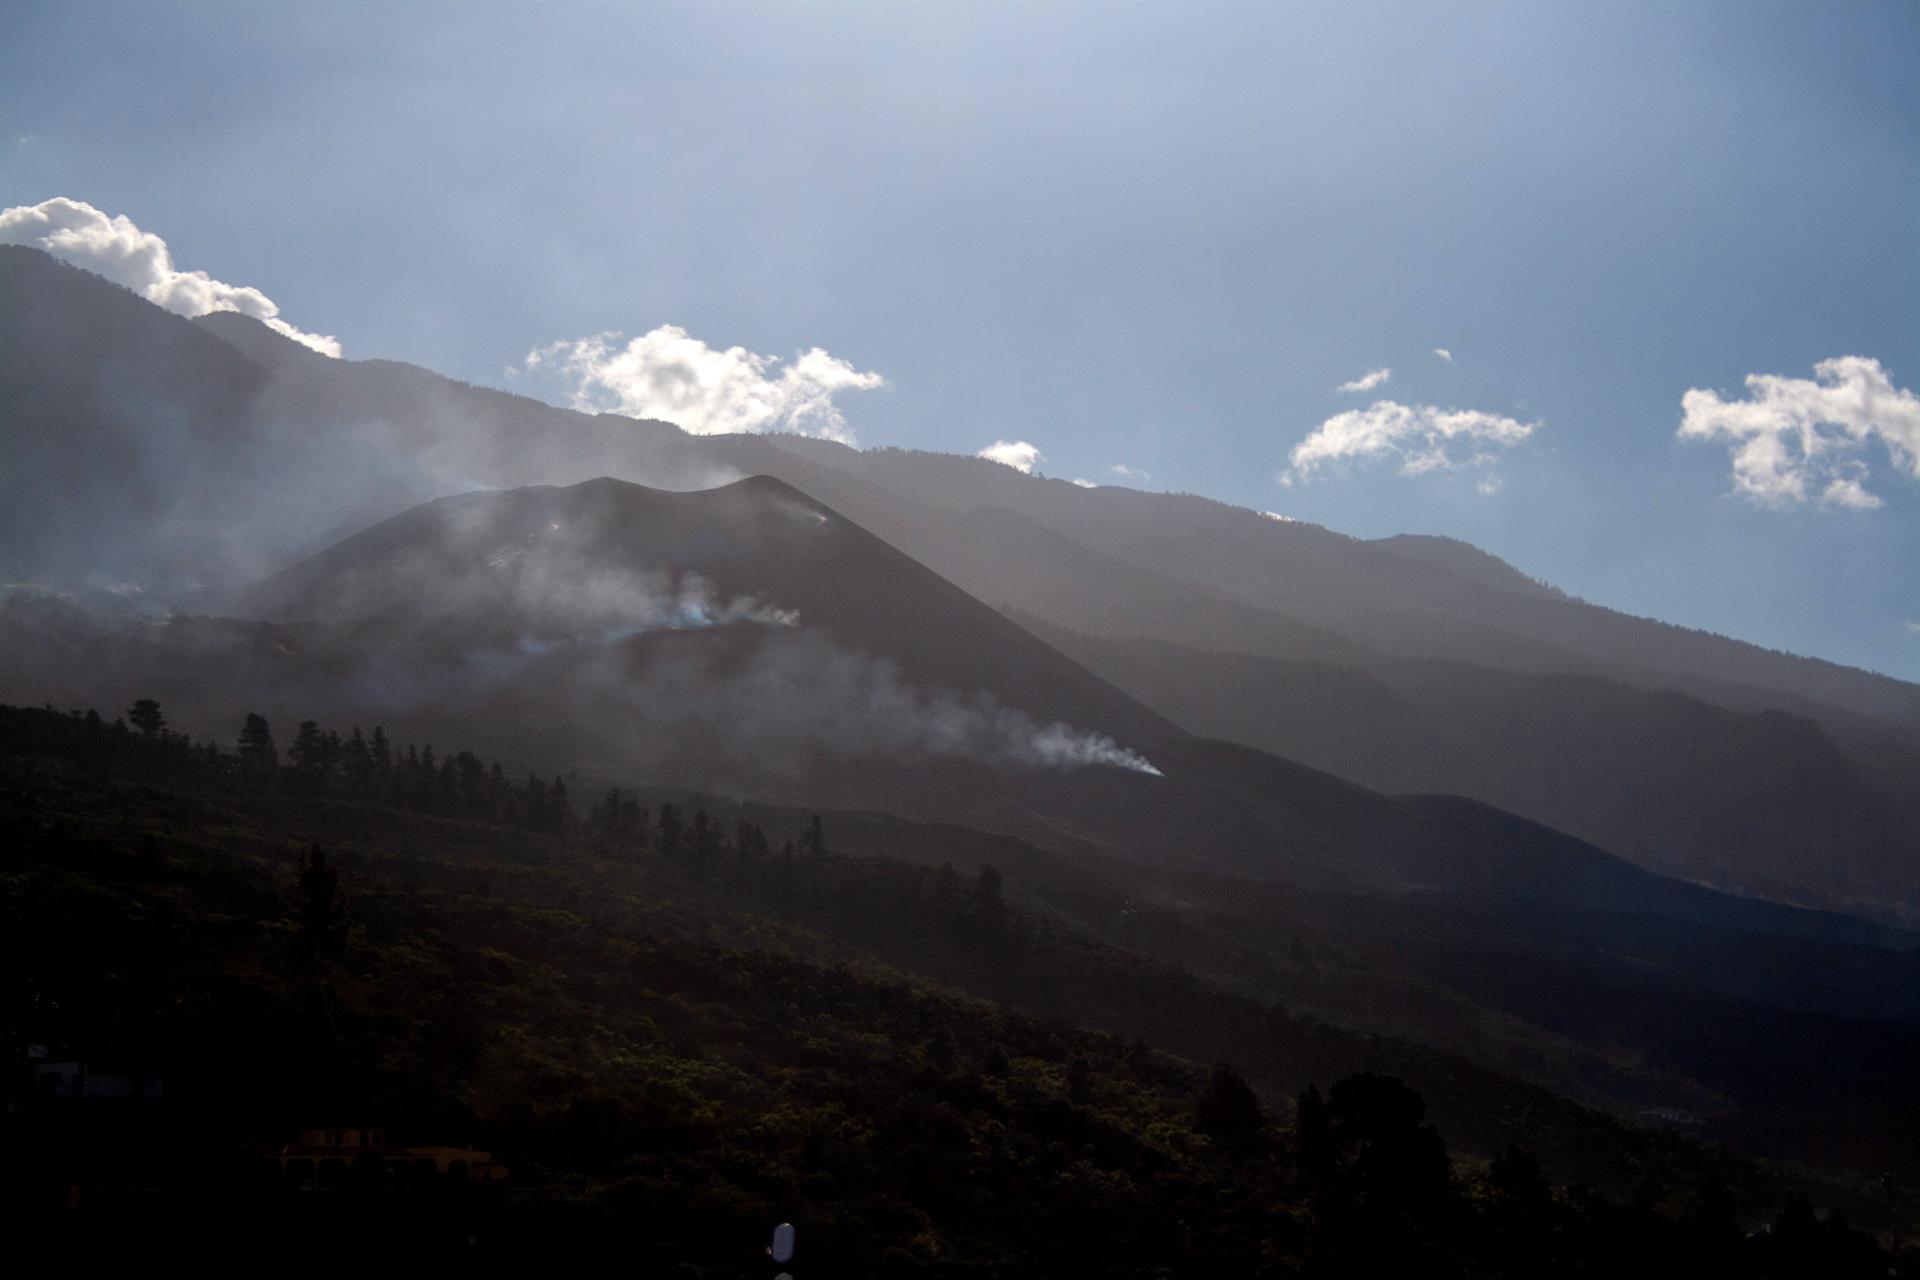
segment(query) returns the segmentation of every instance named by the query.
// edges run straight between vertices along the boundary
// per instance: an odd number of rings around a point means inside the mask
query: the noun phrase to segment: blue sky
[[[263,291],[299,329],[338,336],[347,356],[402,358],[477,382],[615,403],[650,352],[740,348],[772,358],[744,370],[777,398],[800,386],[813,430],[836,411],[860,442],[971,452],[998,440],[1031,442],[1047,474],[1192,491],[1370,536],[1413,530],[1462,536],[1589,600],[1920,679],[1920,479],[1890,451],[1920,358],[1920,6],[1856,5],[811,6],[13,5],[0,45],[0,209],[69,196],[165,238],[176,266]],[[1885,393],[1820,436],[1829,451],[1770,490],[1738,488],[1728,438],[1678,439],[1686,391],[1714,391],[1699,422],[1750,423],[1748,375],[1790,378],[1757,412],[1857,401],[1849,373],[1815,386],[1817,363],[1846,355],[1877,361]],[[688,337],[631,353],[624,344],[669,324]],[[1381,367],[1392,377],[1364,393],[1334,389]]]

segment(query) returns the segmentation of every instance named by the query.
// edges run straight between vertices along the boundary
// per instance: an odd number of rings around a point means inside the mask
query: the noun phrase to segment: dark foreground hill
[[[741,1275],[773,1221],[796,1222],[807,1266],[847,1276],[1234,1273],[1262,1275],[1614,1275],[1630,1269],[1736,1275],[1882,1275],[1889,1259],[1842,1219],[1873,1214],[1874,1188],[1763,1167],[1669,1133],[1640,1131],[1447,1056],[1305,1020],[1101,939],[987,866],[971,875],[836,852],[834,836],[795,811],[758,810],[723,831],[699,802],[572,801],[554,779],[509,782],[450,754],[446,771],[387,743],[300,734],[279,766],[256,734],[241,757],[75,715],[0,709],[0,821],[13,836],[0,869],[10,1061],[3,1166],[16,1256],[57,1244],[69,1261],[126,1248],[206,1247],[211,1224],[239,1257],[300,1239],[302,1261],[430,1260],[478,1245],[494,1262],[614,1251],[655,1273]],[[368,1125],[411,1147],[478,1147],[510,1171],[504,1184],[400,1176],[374,1161],[282,1165],[277,1153],[302,1129]],[[63,1099],[38,1090],[31,1068],[59,1054],[162,1083],[144,1097]],[[1081,1028],[1114,1006],[1160,1022],[1168,1038],[1156,1044]],[[1210,1070],[1175,1054],[1231,1045],[1265,1102],[1230,1067]],[[1448,1143],[1495,1159],[1448,1159]]]
[[[990,694],[1038,721],[1086,726],[1147,749],[1185,734],[836,512],[775,478],[753,477],[711,490],[677,494],[603,477],[578,485],[471,494],[428,504],[358,534],[235,597],[229,612],[306,628],[361,628],[391,650],[430,643],[523,654],[560,645],[624,640],[666,632],[694,632],[735,625],[776,635],[803,630],[895,668],[903,685]],[[821,719],[852,710],[823,704]]]

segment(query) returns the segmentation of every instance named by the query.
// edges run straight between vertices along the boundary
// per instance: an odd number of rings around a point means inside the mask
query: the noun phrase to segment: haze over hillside
[[[26,0],[0,23],[0,1211],[15,1271],[238,1270],[629,1272],[678,1280],[1377,1280],[1663,1277],[1858,1280],[1920,1274],[1920,173],[1920,8],[1877,3],[1443,5],[1057,0],[1044,4],[659,3],[226,5]]]
[[[1915,906],[1920,801],[1906,782],[1920,770],[1920,686],[1630,617],[1571,600],[1462,544],[1426,539],[1359,540],[1188,496],[1068,485],[974,458],[875,450],[781,436],[688,436],[665,424],[576,412],[452,382],[401,364],[329,360],[231,312],[189,323],[30,249],[0,248],[4,385],[19,424],[4,550],[8,577],[70,587],[132,583],[190,613],[226,609],[233,597],[192,590],[263,577],[411,504],[480,487],[576,483],[609,474],[668,489],[705,489],[753,474],[778,477],[992,606],[1010,609],[1100,675],[1187,730],[1256,746],[1385,791],[1457,791],[1559,827],[1657,870],[1743,892],[1902,916]],[[1018,713],[1126,740],[1143,708],[1097,724],[1067,683],[1004,672]],[[945,663],[928,678],[963,701],[996,683]],[[745,590],[778,610],[787,580],[763,567]],[[836,605],[885,600],[849,564]],[[76,441],[115,465],[73,470]],[[893,660],[892,635],[874,635],[866,650]]]

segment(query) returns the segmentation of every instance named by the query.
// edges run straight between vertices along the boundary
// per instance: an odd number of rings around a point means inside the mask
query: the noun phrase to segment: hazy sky
[[[1452,533],[1594,601],[1920,679],[1920,5],[832,5],[820,6],[45,5],[13,2],[0,33],[0,210],[69,196],[165,239],[173,267],[262,292],[292,329],[337,338],[347,357],[396,357],[481,383],[737,427],[793,426],[883,444],[972,452],[988,446],[1052,475],[1198,492],[1364,534]]]

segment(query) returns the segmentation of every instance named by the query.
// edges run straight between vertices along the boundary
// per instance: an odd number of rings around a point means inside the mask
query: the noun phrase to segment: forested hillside
[[[7,1178],[16,1203],[81,1203],[84,1221],[192,1235],[214,1202],[249,1206],[234,1249],[327,1223],[344,1258],[363,1246],[434,1251],[473,1237],[496,1249],[545,1253],[556,1230],[686,1274],[740,1275],[773,1221],[800,1223],[810,1266],[842,1274],[1055,1275],[1066,1260],[1122,1276],[1225,1266],[1256,1274],[1610,1274],[1657,1258],[1730,1274],[1880,1274],[1886,1259],[1832,1207],[1872,1213],[1873,1185],[1768,1168],[1679,1136],[1637,1129],[1445,1055],[1303,1019],[1091,934],[1062,914],[1044,884],[1010,884],[1003,873],[840,852],[833,817],[654,798],[505,773],[468,754],[394,745],[384,735],[244,724],[232,751],[172,734],[158,705],[138,703],[127,724],[49,710],[0,712],[0,814],[14,833],[1,880],[12,1060],[35,1044],[165,1080],[158,1097],[92,1101],[41,1098],[29,1076],[10,1081]],[[289,1185],[269,1157],[304,1128],[371,1123],[414,1143],[481,1146],[512,1170],[505,1186],[401,1186],[361,1169],[316,1196]],[[1160,1032],[1150,1040],[1101,1032],[1124,1006]],[[1543,1170],[1574,1152],[1585,1167],[1582,1186]],[[1275,1083],[1305,1073],[1300,1097]]]

